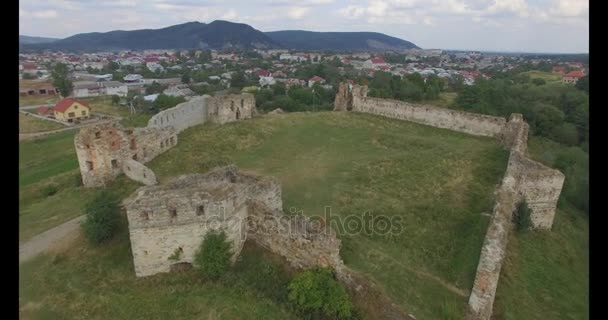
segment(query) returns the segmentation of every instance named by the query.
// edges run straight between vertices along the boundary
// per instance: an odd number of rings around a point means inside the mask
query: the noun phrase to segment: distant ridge
[[[298,30],[287,30],[283,31],[266,32],[265,34],[275,41],[290,49],[321,50],[389,50],[419,49],[419,47],[408,41],[386,35],[381,33],[371,32],[317,32]]]
[[[20,36],[20,47],[22,52],[49,50],[82,51],[113,50],[177,49],[228,49],[232,48],[245,49],[270,49],[274,48],[295,49],[348,51],[355,50],[397,50],[419,48],[414,43],[380,33],[370,32],[316,32],[295,30],[268,32],[264,33],[246,24],[217,20],[208,24],[199,22],[189,22],[159,29],[144,29],[128,31],[119,30],[102,33],[96,32],[78,34],[62,39]]]

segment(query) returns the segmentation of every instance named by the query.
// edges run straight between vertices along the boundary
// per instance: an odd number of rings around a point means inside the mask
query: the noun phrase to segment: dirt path
[[[82,215],[58,226],[48,230],[36,236],[19,246],[19,262],[20,264],[33,258],[42,252],[46,252],[64,243],[74,239],[79,235],[80,224],[86,216]]]
[[[19,141],[29,140],[37,138],[56,133],[77,129],[88,126],[96,125],[101,124],[105,122],[110,122],[123,119],[119,117],[113,117],[113,119],[107,120],[103,120],[92,123],[83,124],[65,128],[47,131],[31,133],[19,133]]]

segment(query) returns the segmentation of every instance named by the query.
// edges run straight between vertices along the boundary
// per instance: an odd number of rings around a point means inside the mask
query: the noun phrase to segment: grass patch
[[[19,113],[19,133],[31,133],[48,131],[66,128],[66,126],[60,124],[52,121],[44,120],[31,116],[26,115],[22,113]]]
[[[68,131],[50,135],[48,137],[20,143],[19,148],[19,182],[20,188],[69,171],[78,168],[78,163],[74,147],[74,138],[76,131]]]
[[[441,92],[438,99],[432,100],[423,103],[442,107],[449,108],[454,105],[453,104],[458,94],[457,92]]]
[[[151,114],[138,111],[134,114],[131,114],[127,106],[112,105],[110,96],[105,96],[101,97],[94,97],[81,99],[88,102],[91,108],[91,112],[120,117],[122,117],[121,124],[126,127],[143,127],[147,125],[148,121],[152,116]]]
[[[524,72],[520,73],[523,75],[527,75],[532,79],[541,79],[545,80],[547,84],[552,84],[561,83],[562,77],[560,74],[554,74],[554,73],[537,70],[532,70]]]
[[[30,96],[24,97],[20,96],[19,99],[19,107],[28,106],[47,106],[49,105],[53,106],[57,103],[58,99],[57,97],[53,96],[40,95],[38,96]]]

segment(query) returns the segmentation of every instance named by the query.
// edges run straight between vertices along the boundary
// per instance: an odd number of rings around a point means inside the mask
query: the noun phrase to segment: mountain
[[[22,44],[28,44],[43,43],[47,43],[55,41],[60,39],[55,38],[37,37],[23,35],[19,35],[19,43]]]
[[[22,42],[20,37],[20,50],[26,52],[48,49],[53,50],[80,51],[99,51],[161,49],[226,49],[231,48],[250,49],[254,48],[261,49],[277,48],[294,49],[325,50],[345,51],[352,50],[394,50],[419,48],[412,43],[404,40],[379,33],[365,32],[316,32],[293,30],[288,31],[262,32],[246,24],[217,20],[210,23],[190,22],[159,29],[144,29],[128,31],[119,30],[102,33],[97,32],[77,34],[68,38],[55,40],[51,42]]]
[[[288,30],[284,31],[265,32],[266,35],[286,48],[308,50],[346,50],[388,50],[419,49],[416,45],[407,41],[380,33],[370,32],[316,32],[296,30]]]
[[[159,29],[145,29],[129,31],[114,31],[103,33],[83,33],[49,43],[43,43],[23,45],[23,50],[39,50],[43,49],[76,51],[113,50],[178,49],[187,49],[198,48],[205,49],[242,48],[275,48],[280,46],[263,33],[246,24],[234,23],[226,21],[217,20],[208,24],[197,22],[190,22]]]

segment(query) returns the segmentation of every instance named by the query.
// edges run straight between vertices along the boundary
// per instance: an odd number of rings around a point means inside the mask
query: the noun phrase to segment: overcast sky
[[[333,31],[375,31],[408,40],[423,48],[533,52],[587,53],[589,44],[589,0],[371,0],[367,1],[351,0],[251,0],[112,0],[108,1],[88,0],[19,0],[20,34],[24,35],[62,38],[80,33],[91,32],[105,32],[114,30],[155,29],[192,21],[209,23],[215,19],[246,23],[261,31],[290,30]]]

